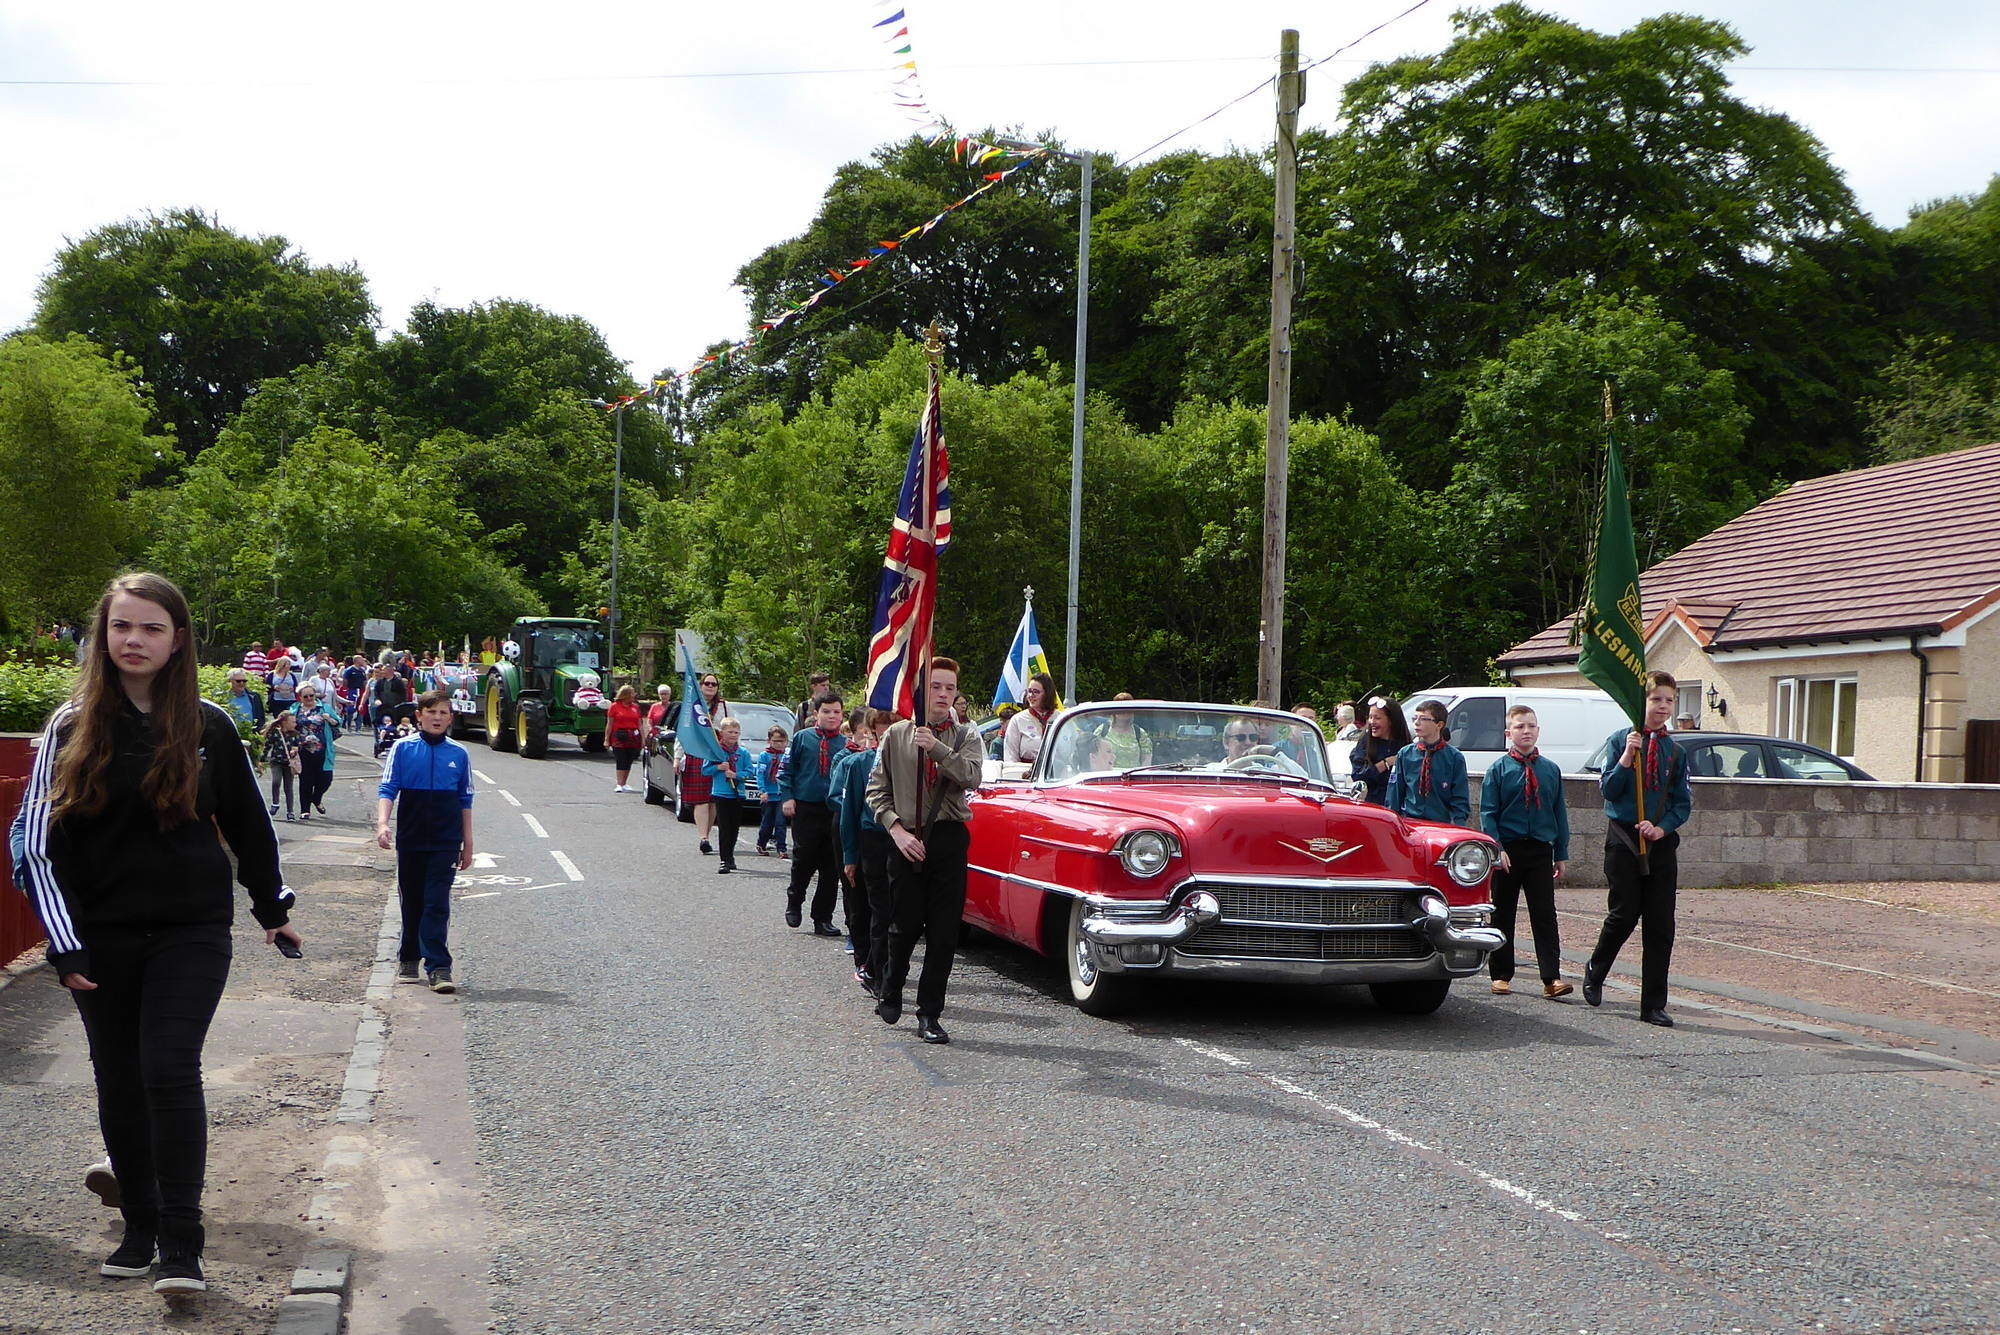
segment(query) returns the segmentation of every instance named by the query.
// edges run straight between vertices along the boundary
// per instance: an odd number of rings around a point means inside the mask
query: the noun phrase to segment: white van
[[[1428,699],[1446,703],[1451,744],[1464,753],[1469,773],[1479,776],[1506,752],[1505,723],[1507,710],[1518,704],[1535,709],[1540,727],[1539,750],[1557,763],[1564,774],[1578,774],[1614,730],[1631,727],[1628,717],[1606,692],[1592,688],[1547,688],[1512,686],[1449,686],[1414,694],[1401,703],[1406,715]]]

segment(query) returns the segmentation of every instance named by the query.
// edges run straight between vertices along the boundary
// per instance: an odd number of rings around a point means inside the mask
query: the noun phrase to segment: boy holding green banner
[[[1677,891],[1678,830],[1691,812],[1691,789],[1686,758],[1665,727],[1676,706],[1677,682],[1665,672],[1647,672],[1636,554],[1622,461],[1614,438],[1609,440],[1599,537],[1589,596],[1578,622],[1580,672],[1616,699],[1635,726],[1628,734],[1613,733],[1610,745],[1623,751],[1599,776],[1607,819],[1605,871],[1609,889],[1607,915],[1581,987],[1588,1005],[1601,1006],[1603,980],[1636,925],[1644,924],[1640,1016],[1647,1023],[1668,1027],[1674,1023],[1665,1010]],[[1612,411],[1606,386],[1607,427]]]

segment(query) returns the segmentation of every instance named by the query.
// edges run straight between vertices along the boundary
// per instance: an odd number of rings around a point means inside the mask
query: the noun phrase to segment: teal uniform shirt
[[[1462,825],[1470,814],[1468,770],[1462,752],[1445,742],[1431,756],[1429,794],[1419,794],[1419,777],[1423,763],[1421,744],[1412,743],[1400,750],[1388,781],[1386,806],[1407,818]]]
[[[1551,845],[1555,862],[1568,862],[1570,832],[1562,777],[1559,765],[1543,755],[1533,762],[1538,785],[1538,805],[1529,806],[1526,795],[1527,768],[1511,755],[1504,755],[1490,766],[1483,779],[1480,812],[1480,829],[1503,846],[1512,841],[1531,840]]]
[[[1660,749],[1659,764],[1664,773],[1663,792],[1654,791],[1649,787],[1647,795],[1647,818],[1668,834],[1678,829],[1691,814],[1691,787],[1686,754],[1667,732],[1653,734]],[[1635,769],[1622,767],[1617,761],[1622,756],[1630,729],[1620,729],[1612,734],[1610,740],[1610,758],[1600,777],[1605,814],[1612,819],[1630,825],[1637,822]],[[1634,765],[1644,764],[1643,752]]]

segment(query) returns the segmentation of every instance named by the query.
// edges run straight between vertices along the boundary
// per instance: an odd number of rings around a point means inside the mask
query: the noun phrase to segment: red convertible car
[[[1499,849],[1476,830],[1406,820],[1350,797],[1347,776],[1329,777],[1322,736],[1311,723],[1280,711],[1198,703],[1123,701],[1075,707],[1057,716],[1034,766],[1006,768],[973,796],[966,921],[1065,962],[1073,998],[1089,1014],[1111,1014],[1128,1004],[1142,979],[1163,976],[1368,986],[1379,1006],[1401,1013],[1426,1014],[1444,1002],[1452,979],[1476,972],[1503,937],[1489,925],[1488,875]]]

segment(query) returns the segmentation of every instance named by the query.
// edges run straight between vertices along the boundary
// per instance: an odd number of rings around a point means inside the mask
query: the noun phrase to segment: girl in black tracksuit
[[[72,701],[58,709],[44,732],[25,796],[27,889],[48,936],[48,962],[81,1011],[96,1075],[100,1124],[122,1195],[126,1237],[99,1271],[111,1277],[144,1277],[159,1258],[155,1289],[178,1294],[205,1288],[201,1267],[206,1122],[200,1068],[202,1046],[229,971],[233,906],[227,843],[267,940],[301,941],[288,922],[292,894],[281,882],[276,837],[232,715],[199,697],[186,601],[170,580],[143,572],[115,579],[100,603]]]

